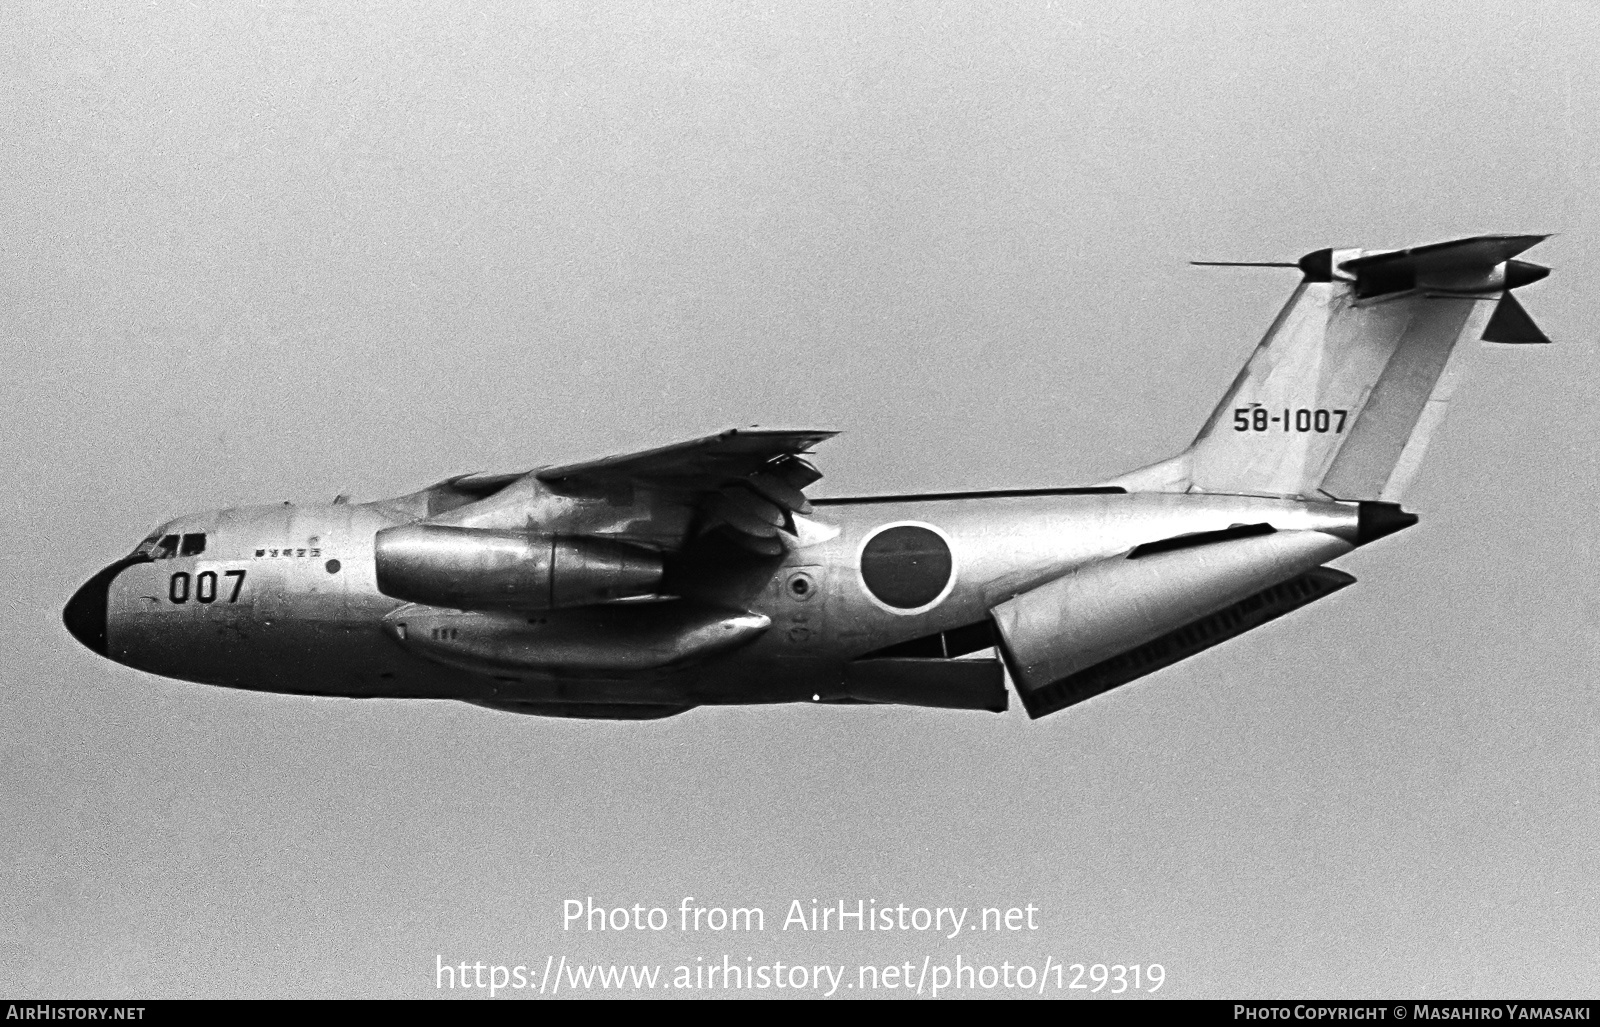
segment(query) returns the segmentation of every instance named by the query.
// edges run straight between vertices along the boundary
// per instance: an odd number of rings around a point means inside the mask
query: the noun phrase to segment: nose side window
[[[185,557],[197,555],[204,552],[206,548],[206,535],[202,533],[191,533],[182,535],[180,555]]]
[[[158,560],[171,558],[176,554],[179,543],[179,535],[173,534],[162,537],[157,544],[153,553],[153,558]]]

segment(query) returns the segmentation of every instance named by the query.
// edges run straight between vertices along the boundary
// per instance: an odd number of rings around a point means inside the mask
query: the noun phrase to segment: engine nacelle
[[[1039,717],[1094,694],[1074,681],[1074,676],[1300,576],[1355,548],[1349,541],[1319,531],[1299,530],[1255,535],[1173,549],[1099,561],[1004,602],[990,612],[1000,637],[999,649],[1029,715]]]
[[[533,616],[509,611],[465,611],[416,606],[401,607],[385,617],[384,628],[398,643],[430,659],[478,673],[535,672],[587,676],[631,675],[676,669],[736,649],[759,638],[772,623],[766,615],[748,611],[718,608],[680,599],[594,606]]]
[[[609,539],[539,535],[521,532],[411,523],[378,531],[375,542],[377,588],[386,595],[418,604],[459,609],[553,609],[582,606],[614,599],[653,594],[664,574],[661,555],[648,549]]]

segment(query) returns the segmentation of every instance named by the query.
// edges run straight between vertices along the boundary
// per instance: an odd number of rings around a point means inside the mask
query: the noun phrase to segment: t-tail
[[[1513,258],[1547,238],[1540,235],[1489,235],[1396,250],[1322,249],[1298,261],[1303,279],[1191,446],[1175,457],[1105,482],[1132,491],[1199,492],[1397,503],[1418,469],[1430,439],[1441,423],[1457,381],[1481,340],[1498,343],[1548,343],[1511,291],[1547,276],[1549,269]]]

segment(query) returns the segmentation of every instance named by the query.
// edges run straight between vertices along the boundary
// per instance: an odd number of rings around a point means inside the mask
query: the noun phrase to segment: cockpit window
[[[207,533],[161,534],[159,532],[146,537],[135,550],[133,555],[151,560],[162,560],[177,557],[191,557],[206,552],[207,542]]]

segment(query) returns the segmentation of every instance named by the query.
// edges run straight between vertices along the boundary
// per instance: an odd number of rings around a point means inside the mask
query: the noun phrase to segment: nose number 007
[[[175,604],[185,604],[192,598],[202,604],[211,604],[219,599],[218,574],[214,571],[203,571],[191,577],[191,573],[180,571],[172,574],[169,583],[169,600]],[[225,602],[234,604],[238,601],[246,574],[245,570],[226,570],[223,575],[231,581],[223,584],[223,590],[228,592]],[[231,582],[231,592],[227,588]]]

